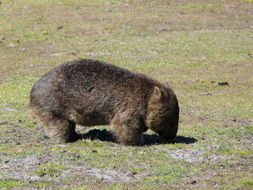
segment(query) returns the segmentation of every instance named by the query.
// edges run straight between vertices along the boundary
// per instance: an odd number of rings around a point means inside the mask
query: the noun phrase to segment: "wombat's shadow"
[[[172,144],[179,143],[188,144],[192,144],[198,141],[198,140],[192,137],[177,136],[175,139],[171,140],[162,140],[158,135],[154,134],[142,134],[143,141],[143,145],[162,144]],[[87,133],[78,135],[78,139],[87,139],[104,141],[113,142],[117,142],[115,137],[112,132],[105,129],[101,130],[97,129],[92,129]]]

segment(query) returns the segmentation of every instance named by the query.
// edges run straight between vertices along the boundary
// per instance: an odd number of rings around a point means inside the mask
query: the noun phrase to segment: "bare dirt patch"
[[[184,149],[175,150],[171,150],[157,149],[159,150],[167,153],[172,156],[172,157],[176,159],[180,159],[190,163],[201,161],[217,161],[223,159],[224,159],[224,157],[220,155],[211,154],[207,154],[203,151],[186,148]]]
[[[0,155],[1,180],[12,179],[31,182],[38,181],[54,181],[59,182],[62,178],[69,177],[67,178],[76,177],[83,177],[87,176],[91,177],[95,177],[100,180],[106,182],[132,182],[136,181],[140,177],[144,177],[150,174],[144,173],[134,173],[132,172],[119,170],[115,168],[105,169],[93,168],[86,165],[76,164],[72,164],[66,160],[64,164],[66,169],[61,170],[59,176],[51,176],[46,173],[36,174],[35,172],[36,168],[43,164],[50,162],[59,160],[58,158],[49,153],[42,156],[32,155],[27,156],[20,158],[10,158]]]

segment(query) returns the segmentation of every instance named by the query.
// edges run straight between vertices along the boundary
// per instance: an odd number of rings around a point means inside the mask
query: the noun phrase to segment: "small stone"
[[[16,46],[12,43],[10,43],[6,46],[9,47],[14,47]]]
[[[0,121],[0,125],[4,125],[9,123],[6,121]]]
[[[196,184],[197,182],[198,181],[194,180],[190,183],[192,184]]]
[[[45,173],[42,173],[38,175],[40,176],[38,177],[42,177],[46,175]]]
[[[76,155],[76,158],[80,158],[80,155]]]
[[[35,65],[33,64],[31,64],[26,67],[31,68],[35,67]]]
[[[97,153],[97,150],[92,150],[92,153]]]
[[[229,86],[229,83],[227,82],[219,82],[217,83],[221,86]]]
[[[45,139],[49,139],[50,138],[46,135],[45,134],[43,138]]]
[[[138,173],[136,172],[132,172],[132,175],[136,175]]]
[[[51,54],[50,56],[60,56],[60,53],[53,53],[55,54]]]
[[[219,167],[224,168],[226,166],[223,164],[219,164]]]
[[[157,24],[156,29],[158,32],[168,31],[168,27],[163,25],[158,25]]]
[[[67,147],[68,146],[64,144],[60,144],[56,146],[63,148]],[[64,150],[63,149],[63,151],[64,151]]]
[[[212,94],[207,92],[208,93],[202,93],[199,95],[206,96],[212,96]]]
[[[128,25],[124,25],[123,27],[122,25],[122,29],[126,30],[130,30],[132,27]]]
[[[58,30],[63,29],[63,26],[58,26],[57,28]]]
[[[5,169],[9,169],[11,167],[5,164],[1,166],[0,167],[0,168]]]

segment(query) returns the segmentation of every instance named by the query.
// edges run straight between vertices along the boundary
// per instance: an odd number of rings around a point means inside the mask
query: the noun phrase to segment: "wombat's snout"
[[[173,125],[169,123],[167,123],[167,126],[163,127],[162,126],[162,130],[158,131],[159,136],[163,139],[166,140],[171,140],[175,138],[177,133],[178,127],[177,125]]]

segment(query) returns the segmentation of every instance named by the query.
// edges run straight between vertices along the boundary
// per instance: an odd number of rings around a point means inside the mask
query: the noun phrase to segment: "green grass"
[[[0,180],[0,188],[3,189],[11,189],[15,187],[19,187],[25,184],[26,183],[20,182],[22,181],[15,180],[9,179],[11,180]]]
[[[80,186],[82,187],[76,187],[70,189],[77,190],[88,190],[89,188],[85,186]],[[66,190],[67,190],[67,189],[66,188]]]
[[[185,8],[189,8],[204,9],[209,9],[219,7],[222,5],[220,4],[214,4],[200,3],[188,3],[180,5]]]
[[[51,177],[59,177],[61,175],[61,171],[67,169],[67,167],[61,164],[57,163],[48,163],[43,165],[42,165],[35,169],[35,173],[40,176],[47,175],[49,175]]]
[[[240,183],[241,183],[246,187],[252,187],[253,186],[253,182],[252,178],[245,177],[240,179],[239,178]]]

